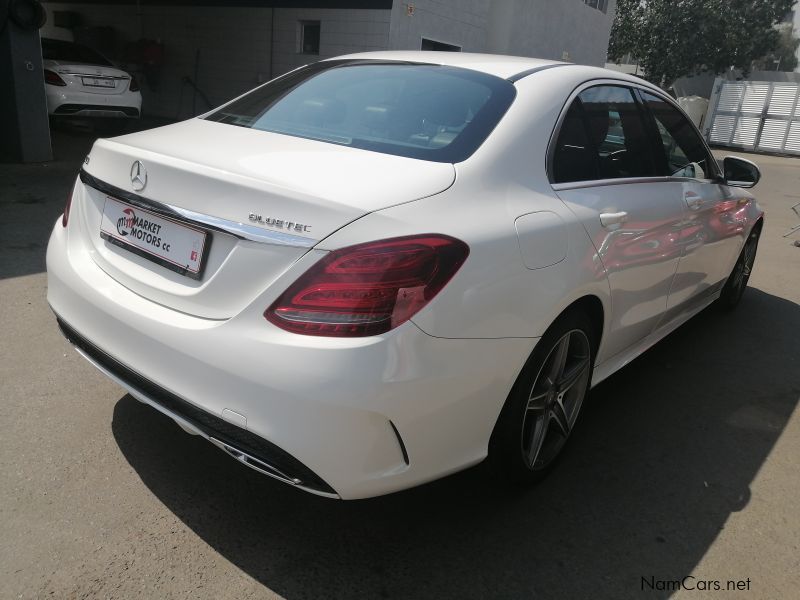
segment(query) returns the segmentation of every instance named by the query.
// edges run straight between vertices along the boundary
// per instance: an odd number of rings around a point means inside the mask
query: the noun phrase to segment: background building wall
[[[580,0],[499,0],[513,4],[510,35],[501,37],[509,40],[507,53],[566,61],[588,65],[603,66],[606,60],[610,32],[616,8],[616,0],[609,0],[608,6],[605,12],[591,7]],[[501,47],[493,51],[502,51]]]
[[[455,2],[448,0],[418,0],[410,2],[395,1],[391,13],[391,24],[388,48],[392,50],[420,50],[421,40],[425,38],[461,47],[464,52],[485,52],[488,19],[492,0],[462,0]]]
[[[161,41],[164,45],[164,64],[159,70],[157,82],[145,80],[141,71],[135,73],[140,82],[143,98],[143,113],[172,119],[192,116],[193,103],[196,113],[203,112],[269,79],[271,15],[271,9],[231,7],[191,7],[123,4],[118,5],[45,3],[49,19],[41,33],[43,37],[51,36],[66,37],[64,30],[59,31],[54,27],[53,10],[72,10],[80,14],[83,28],[106,26],[113,28],[115,47],[109,57],[125,69],[125,49],[128,44],[142,38]],[[183,80],[190,77],[208,99],[208,103]]]
[[[275,8],[275,16],[274,75],[278,75],[314,61],[350,53],[383,50],[387,48],[389,37],[390,9],[351,9]],[[300,49],[300,21],[321,21],[319,55],[301,54]]]
[[[71,31],[55,27],[54,11],[73,11],[79,14],[82,26],[74,31],[77,39],[102,26],[111,39],[110,48],[99,48],[124,69],[130,70],[140,79],[143,98],[143,114],[178,119],[204,112],[276,76],[316,60],[357,52],[388,49],[419,50],[423,38],[458,46],[464,51],[523,55],[603,65],[616,1],[612,0],[605,14],[585,4],[584,0],[411,0],[404,2],[395,0],[391,9],[293,8],[170,5],[125,3],[121,4],[45,2],[49,18],[41,35],[71,40]],[[157,40],[164,44],[164,62],[153,77],[145,77],[140,66],[126,62],[126,46],[139,39]],[[301,21],[321,22],[319,54],[302,54],[300,46]],[[197,85],[198,93],[187,79]]]
[[[615,0],[610,0],[605,12],[593,8],[581,0],[464,0],[457,2],[445,0],[419,0],[411,2],[394,2],[389,37],[389,49],[420,49],[422,37],[462,47],[464,52],[485,52],[546,58],[602,66],[605,62],[609,36],[616,5]]]
[[[180,6],[47,3],[48,21],[41,33],[43,37],[73,38],[72,32],[54,26],[54,11],[73,11],[80,14],[82,26],[73,36],[79,39],[82,32],[94,27],[111,27],[114,35],[113,47],[105,52],[114,62],[127,69],[132,67],[125,62],[125,46],[141,38],[163,41],[165,54],[164,64],[159,70],[157,83],[147,79],[141,71],[131,69],[141,82],[144,114],[179,119],[202,113],[282,73],[320,59],[348,53],[386,49],[388,42],[390,10],[261,8],[214,6]],[[300,20],[319,20],[321,24],[320,55],[301,54],[299,44]],[[185,80],[186,76],[193,80],[202,93],[197,93]]]

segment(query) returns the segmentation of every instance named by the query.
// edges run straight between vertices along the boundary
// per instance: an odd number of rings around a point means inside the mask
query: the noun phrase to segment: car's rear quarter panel
[[[534,74],[517,82],[518,94],[510,109],[489,138],[471,158],[456,165],[456,181],[449,189],[431,197],[369,214],[322,241],[320,248],[333,249],[382,237],[390,237],[423,232],[443,233],[463,240],[470,246],[470,254],[464,266],[431,303],[412,319],[430,335],[449,338],[531,338],[530,349],[560,313],[574,301],[586,295],[597,296],[609,314],[609,287],[604,271],[596,268],[596,252],[583,227],[554,192],[547,178],[545,167],[548,141],[567,95],[581,79],[580,75],[564,78],[558,74],[573,67],[557,67]],[[542,211],[554,214],[560,218],[550,220],[557,233],[567,239],[566,254],[560,262],[539,268],[527,268],[514,223],[518,217]]]

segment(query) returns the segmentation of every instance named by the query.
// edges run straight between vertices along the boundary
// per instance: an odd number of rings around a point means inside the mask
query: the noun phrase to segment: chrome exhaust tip
[[[265,475],[272,477],[290,485],[299,486],[303,484],[302,480],[288,475],[277,468],[243,451],[213,437],[207,439],[216,446],[241,463]]]

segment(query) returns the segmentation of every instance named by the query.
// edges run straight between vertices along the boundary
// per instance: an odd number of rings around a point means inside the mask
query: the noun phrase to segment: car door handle
[[[694,192],[689,191],[684,194],[684,198],[687,205],[690,209],[695,210],[699,209],[702,204],[702,197]]]
[[[599,216],[601,225],[606,228],[624,223],[628,220],[628,213],[623,211],[619,212],[611,213],[601,213]]]

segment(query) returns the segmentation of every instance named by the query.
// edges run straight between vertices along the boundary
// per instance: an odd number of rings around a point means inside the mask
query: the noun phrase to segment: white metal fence
[[[800,154],[800,84],[792,82],[746,81],[730,81],[718,78],[715,82],[703,128],[703,132],[710,144],[764,152],[787,154]]]

